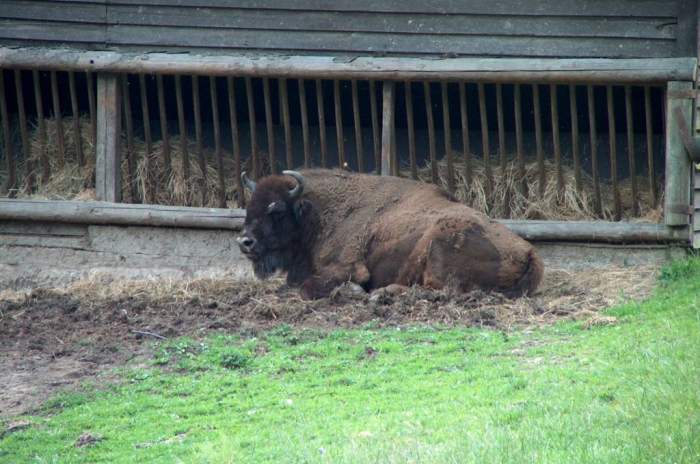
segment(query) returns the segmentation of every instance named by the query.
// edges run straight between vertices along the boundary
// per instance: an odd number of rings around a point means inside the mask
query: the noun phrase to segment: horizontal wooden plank
[[[50,221],[87,224],[134,225],[239,230],[242,226],[246,211],[238,209],[221,209],[131,204],[100,202],[55,201],[45,200],[16,200],[0,199],[0,219],[22,221]]]
[[[46,221],[93,224],[139,225],[234,230],[241,230],[246,211],[239,209],[197,208],[93,202],[0,199],[0,219],[7,220]],[[524,238],[535,241],[574,241],[624,243],[651,242],[687,242],[689,238],[687,229],[672,228],[657,224],[611,222],[545,221],[520,221],[505,220],[499,221]]]
[[[575,241],[616,243],[663,242],[688,242],[690,238],[687,228],[674,228],[659,224],[620,222],[588,221],[534,221],[498,220],[511,230],[527,240],[536,241]]]
[[[113,25],[107,27],[107,43],[118,46],[205,48],[239,50],[260,50],[359,53],[428,54],[457,54],[464,56],[600,57],[625,58],[637,57],[656,58],[674,56],[675,42],[671,40],[609,39],[605,38],[551,38],[480,36],[463,36],[453,35],[427,36],[408,34],[392,34],[332,32],[231,30],[196,28],[144,27],[123,25]]]
[[[677,1],[651,0],[618,0],[614,1],[598,0],[531,0],[509,1],[457,0],[311,0],[109,0],[109,4],[154,5],[165,5],[201,7],[298,10],[311,11],[350,11],[449,14],[487,14],[520,15],[610,16],[621,16],[656,17],[664,15],[671,17],[675,15]]]
[[[563,37],[616,37],[662,39],[675,39],[675,24],[669,22],[668,18],[650,18],[616,17],[602,19],[592,17],[518,16],[448,15],[411,15],[391,13],[381,14],[362,12],[294,11],[175,7],[171,6],[111,5],[107,7],[109,24],[152,26],[175,26],[238,29],[251,29],[368,32],[432,34],[558,36]]]
[[[311,78],[317,77],[332,78],[409,79],[459,79],[492,82],[539,82],[626,83],[656,83],[670,81],[694,81],[698,62],[695,58],[635,59],[536,59],[514,58],[447,58],[441,59],[361,57],[351,60],[338,60],[331,56],[237,55],[150,53],[146,54],[31,47],[18,48],[0,47],[0,66],[10,68],[71,70],[75,71],[188,74],[288,77]]]
[[[3,0],[0,4],[0,19],[22,19],[36,21],[53,21],[99,23],[103,25],[107,22],[106,5],[81,3],[57,3],[53,1],[19,0]]]
[[[6,20],[0,20],[0,40],[5,39],[14,39],[42,41],[49,41],[57,43],[68,43],[72,42],[85,43],[104,43],[105,39],[105,26],[96,24],[80,24],[63,22],[30,21],[20,20]]]

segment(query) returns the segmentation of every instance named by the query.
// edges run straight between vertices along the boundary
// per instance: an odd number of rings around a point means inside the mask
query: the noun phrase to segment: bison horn
[[[242,171],[241,178],[244,186],[252,192],[255,192],[256,186],[256,182],[248,178],[247,173]]]
[[[305,181],[303,176],[299,172],[291,170],[284,170],[283,174],[294,178],[297,182],[297,186],[290,190],[289,193],[290,198],[295,198],[299,197],[302,193],[304,189],[304,185]]]

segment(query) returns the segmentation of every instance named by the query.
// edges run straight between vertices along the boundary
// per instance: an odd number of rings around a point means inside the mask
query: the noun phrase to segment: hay
[[[146,203],[184,206],[219,207],[218,192],[219,187],[217,163],[212,150],[204,149],[206,175],[201,171],[194,141],[188,140],[190,175],[186,180],[184,173],[184,159],[179,136],[170,136],[170,153],[172,170],[168,173],[165,168],[162,140],[153,144],[150,153],[146,153],[146,145],[142,140],[135,138],[133,155],[136,163],[133,180],[129,182],[126,138],[122,135],[122,198],[126,201],[140,203],[144,198]],[[94,200],[95,150],[91,140],[89,117],[80,117],[80,126],[85,165],[79,167],[75,147],[75,137],[71,116],[63,119],[65,143],[65,164],[60,166],[56,141],[57,135],[56,123],[53,118],[46,119],[47,135],[46,154],[50,162],[50,177],[46,183],[37,182],[36,190],[30,191],[26,183],[18,191],[17,197],[37,199]],[[30,141],[32,148],[32,173],[36,179],[41,179],[40,144],[38,130],[35,126],[31,132]],[[235,182],[225,183],[227,207],[234,208],[239,206]],[[234,168],[231,153],[223,152],[225,179],[232,179]]]
[[[460,201],[495,218],[508,219],[553,220],[590,220],[601,219],[610,220],[614,219],[612,185],[601,180],[600,185],[603,211],[599,215],[596,211],[593,179],[586,173],[582,171],[582,187],[580,191],[576,189],[574,168],[563,164],[562,168],[565,185],[563,191],[558,190],[555,164],[546,160],[544,195],[540,195],[539,169],[536,162],[526,163],[524,180],[528,190],[522,191],[523,179],[519,174],[517,162],[509,161],[503,171],[497,166],[492,167],[493,188],[491,192],[487,191],[485,170],[483,162],[477,159],[472,160],[472,182],[467,181],[463,158],[455,154],[454,165],[460,167],[455,169],[455,197]],[[662,217],[661,207],[652,205],[649,192],[646,188],[649,180],[639,175],[637,181],[639,188],[639,215],[633,214],[633,209],[630,178],[619,181],[624,218],[658,223]],[[438,163],[438,183],[442,188],[448,189],[447,162],[441,159]],[[429,161],[426,166],[418,170],[418,179],[427,182],[431,181],[431,165]],[[409,177],[411,172],[402,171],[402,176]]]
[[[600,183],[603,211],[599,214],[595,209],[593,178],[582,171],[582,190],[576,190],[574,171],[571,166],[563,165],[564,191],[557,189],[555,165],[550,162],[545,162],[546,180],[543,196],[539,195],[539,173],[537,163],[525,164],[525,193],[520,188],[522,182],[516,162],[510,161],[503,172],[497,165],[492,168],[494,187],[490,193],[486,191],[484,165],[479,159],[472,160],[472,181],[467,183],[460,155],[455,155],[455,196],[461,201],[495,218],[542,220],[577,220],[614,219],[612,186],[606,180]],[[134,140],[135,175],[133,181],[134,188],[126,181],[128,169],[125,139],[122,144],[122,196],[125,201],[168,205],[219,207],[217,163],[212,150],[205,149],[205,176],[200,168],[195,141],[188,140],[190,177],[185,179],[183,155],[179,136],[172,136],[170,140],[172,170],[168,173],[165,169],[162,142],[155,142],[150,153],[146,153],[145,143],[139,139]],[[88,117],[80,117],[81,137],[86,166],[78,166],[75,150],[75,138],[71,116],[63,119],[66,163],[59,168],[56,138],[56,124],[53,118],[46,119],[47,139],[46,153],[50,163],[51,174],[47,183],[38,183],[34,192],[28,189],[26,182],[20,186],[17,196],[22,198],[87,200],[94,199],[94,177],[95,161]],[[633,213],[630,178],[619,181],[623,206],[623,219],[659,223],[662,218],[662,207],[652,205],[645,176],[638,176],[640,214]],[[239,193],[235,187],[233,157],[229,152],[223,152],[226,207],[235,208],[240,206]],[[38,181],[41,177],[40,148],[37,127],[31,133],[33,175]],[[439,184],[447,189],[447,163],[443,160],[438,163]],[[266,153],[260,153],[258,158],[260,163],[259,169],[264,176],[271,171]],[[430,181],[431,168],[429,163],[417,172],[422,181]],[[251,160],[246,159],[241,169],[252,171]],[[402,172],[402,176],[408,177],[408,172]],[[20,170],[26,170],[26,166],[20,166]]]

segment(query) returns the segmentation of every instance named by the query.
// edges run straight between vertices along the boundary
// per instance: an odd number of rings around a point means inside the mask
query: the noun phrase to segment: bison
[[[513,297],[531,293],[538,287],[543,274],[543,264],[533,246],[487,216],[464,205],[436,186],[400,178],[358,174],[340,170],[310,169],[265,177],[255,183],[242,173],[244,184],[253,193],[247,208],[243,234],[238,239],[240,251],[251,260],[256,277],[265,278],[278,271],[286,271],[289,286],[300,287],[302,298],[313,299],[328,296],[335,287],[349,281],[358,284],[368,291],[394,284],[405,286],[418,285],[438,289],[449,285],[466,292],[475,289],[494,290]]]

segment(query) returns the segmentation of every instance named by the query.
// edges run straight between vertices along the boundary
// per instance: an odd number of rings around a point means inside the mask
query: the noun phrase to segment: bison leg
[[[301,296],[305,299],[316,299],[328,297],[333,290],[344,283],[350,281],[362,286],[369,282],[370,276],[369,271],[364,263],[356,263],[351,265],[341,266],[338,265],[325,267],[316,274],[306,279],[301,286]]]

